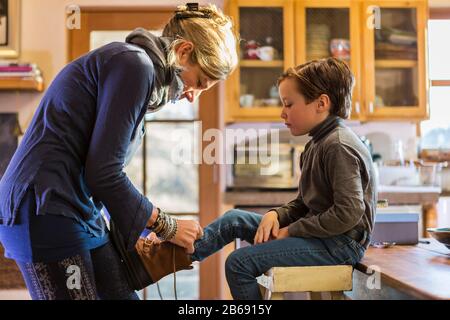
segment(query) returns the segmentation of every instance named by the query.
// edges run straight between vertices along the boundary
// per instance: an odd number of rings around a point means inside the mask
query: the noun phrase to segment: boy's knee
[[[231,273],[235,273],[242,269],[244,257],[241,253],[242,250],[237,250],[233,251],[227,258],[225,262],[225,269],[227,274]]]
[[[235,209],[231,209],[224,213],[223,218],[230,222],[238,221],[241,217],[243,212],[239,210]]]
[[[258,266],[248,249],[248,247],[244,248],[241,248],[234,251],[228,256],[225,262],[225,267],[226,273],[231,274],[231,273],[235,274],[237,273],[241,275],[246,274],[251,275],[255,275],[258,271],[257,272]]]

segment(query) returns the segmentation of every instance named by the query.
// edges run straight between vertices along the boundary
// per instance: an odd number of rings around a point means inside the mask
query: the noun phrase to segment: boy
[[[350,116],[354,77],[345,62],[332,58],[309,62],[290,69],[281,76],[278,82],[280,97],[283,103],[281,117],[294,136],[309,134],[312,138],[301,156],[301,174],[298,197],[284,206],[272,209],[263,216],[255,213],[239,210],[231,210],[204,229],[204,236],[194,243],[195,252],[189,257],[193,261],[201,261],[238,237],[255,245],[235,250],[226,261],[226,277],[234,299],[262,299],[256,277],[276,266],[354,265],[362,258],[370,240],[376,205],[376,190],[373,167],[369,151],[356,135],[341,122]]]

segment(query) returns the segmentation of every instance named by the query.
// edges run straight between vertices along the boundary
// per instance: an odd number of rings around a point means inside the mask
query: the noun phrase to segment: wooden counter
[[[427,239],[431,244],[419,244],[415,246],[402,246],[398,245],[391,248],[381,249],[370,247],[361,262],[355,267],[353,284],[353,291],[346,294],[352,299],[450,299],[450,250],[440,243],[433,239]],[[379,269],[379,274],[373,271]]]
[[[296,198],[298,191],[258,191],[232,191],[226,192],[224,198],[224,202],[229,205],[244,206],[280,206]]]
[[[226,192],[225,195],[224,200],[226,204],[245,206],[280,206],[294,199],[298,193],[296,190],[288,191],[265,191],[251,190],[247,191],[243,190]],[[442,189],[435,187],[398,187],[382,186],[379,188],[378,199],[387,199],[390,205],[415,204],[421,204],[436,203],[438,200]]]
[[[438,187],[427,186],[423,187],[380,186],[378,189],[378,198],[388,200],[388,203],[393,205],[430,204],[437,203],[442,190]]]

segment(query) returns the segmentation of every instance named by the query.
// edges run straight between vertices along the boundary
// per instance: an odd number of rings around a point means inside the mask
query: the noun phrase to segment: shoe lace
[[[173,282],[174,294],[175,300],[178,300],[177,293],[176,275],[176,263],[175,259],[176,259],[175,251],[175,247],[172,248],[172,252],[173,260],[172,258],[173,266],[174,274],[173,272],[174,278]]]
[[[176,269],[176,254],[175,247],[173,247],[172,250],[172,257],[173,275],[173,284],[174,294],[175,300],[178,300],[177,291]],[[158,294],[160,298],[160,300],[164,300],[160,289],[159,282],[156,283],[157,286]]]

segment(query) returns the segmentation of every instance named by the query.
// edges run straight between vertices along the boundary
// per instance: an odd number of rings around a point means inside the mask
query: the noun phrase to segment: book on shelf
[[[36,64],[26,63],[15,63],[0,61],[0,79],[8,78],[35,78],[41,76],[41,72],[39,68],[38,68]]]
[[[0,73],[9,72],[29,72],[33,71],[33,67],[29,66],[0,66]]]

